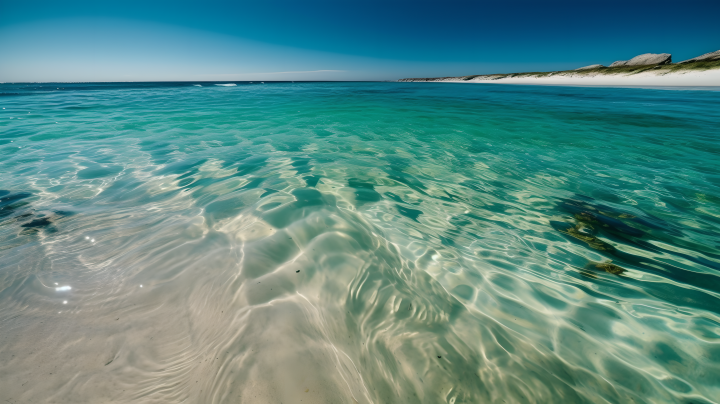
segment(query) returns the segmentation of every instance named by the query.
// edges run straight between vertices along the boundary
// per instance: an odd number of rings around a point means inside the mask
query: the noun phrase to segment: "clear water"
[[[720,92],[416,83],[244,83],[228,86],[169,84],[1,85],[0,124],[0,400],[15,403],[481,403],[717,403],[720,388]]]

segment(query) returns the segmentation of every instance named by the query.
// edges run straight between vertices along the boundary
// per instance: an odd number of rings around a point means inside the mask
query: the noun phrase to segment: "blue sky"
[[[209,0],[199,1],[107,0],[81,1],[0,0],[0,82],[37,81],[87,81],[380,80],[392,80],[404,77],[422,77],[568,69],[596,63],[607,64],[643,53],[672,53],[675,62],[720,49],[720,1],[607,0],[543,1],[421,1],[375,0],[295,1],[287,0],[231,1]]]

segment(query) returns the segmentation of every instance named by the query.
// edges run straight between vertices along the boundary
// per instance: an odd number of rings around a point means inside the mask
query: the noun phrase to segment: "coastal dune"
[[[672,65],[670,54],[643,54],[626,61],[616,61],[608,67],[596,64],[566,71],[478,75],[452,77],[400,79],[399,82],[440,82],[463,83],[533,84],[542,85],[572,85],[605,86],[609,85],[632,86],[720,86],[720,55],[720,51],[716,51]]]
[[[557,85],[618,85],[641,86],[720,86],[720,70],[696,72],[673,73],[662,75],[650,72],[627,75],[618,74],[614,75],[601,74],[591,75],[575,74],[571,73],[565,74],[560,73],[552,75],[494,77],[493,75],[481,76],[467,80],[460,78],[447,78],[431,80],[400,80],[404,81],[429,81],[463,83],[487,83],[510,84],[534,84]]]

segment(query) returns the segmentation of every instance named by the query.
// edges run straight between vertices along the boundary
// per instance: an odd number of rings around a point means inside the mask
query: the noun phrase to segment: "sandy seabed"
[[[238,82],[236,86],[174,83],[0,84],[0,293],[0,404],[477,404],[716,403],[720,393],[720,156],[717,139],[720,92],[555,86],[406,85],[402,83],[267,83],[263,86]]]

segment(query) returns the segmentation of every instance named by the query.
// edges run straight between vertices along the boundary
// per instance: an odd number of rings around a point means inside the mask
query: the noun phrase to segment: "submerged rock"
[[[609,215],[603,214],[606,212],[582,212],[574,215],[574,217],[578,222],[599,225],[603,228],[610,231],[622,233],[634,237],[640,237],[644,235],[644,232],[628,225],[618,219],[610,217]]]
[[[711,61],[720,60],[720,50],[717,51],[708,53],[707,53],[697,57],[683,61],[679,62],[680,63],[685,63],[703,61]]]
[[[574,226],[568,223],[560,222],[556,222],[552,221],[551,225],[554,229],[566,235],[586,243],[591,248],[602,251],[606,251],[611,253],[615,251],[614,247],[608,243],[600,239],[592,234],[592,228],[581,224]]]
[[[600,263],[595,262],[591,262],[585,267],[603,271],[609,273],[616,275],[622,275],[626,270],[626,269],[612,263],[613,262],[610,260]]]
[[[605,67],[604,65],[598,64],[595,64],[591,65],[575,69],[576,71],[579,70],[586,70],[600,68]]]
[[[575,227],[563,231],[563,233],[582,241],[588,244],[588,246],[596,250],[612,252],[616,249],[611,245],[601,240],[595,236],[584,232],[582,228]]]
[[[578,224],[587,227],[594,228],[596,227],[614,233],[621,233],[628,236],[637,237],[642,237],[645,233],[641,230],[626,224],[623,220],[640,223],[641,219],[631,214],[601,204],[575,199],[564,199],[557,205],[560,209],[571,214]]]
[[[625,61],[617,61],[611,64],[609,67],[630,66],[655,65],[668,64],[672,63],[672,58],[671,54],[664,53],[662,54],[654,54],[649,53],[645,54],[639,55],[629,60]]]

